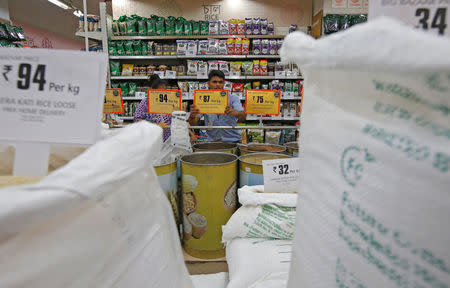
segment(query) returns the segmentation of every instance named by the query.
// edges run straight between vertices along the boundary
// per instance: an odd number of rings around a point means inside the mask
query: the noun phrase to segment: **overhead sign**
[[[225,112],[226,106],[228,106],[228,96],[229,90],[194,90],[194,103],[197,107],[201,114],[224,114]]]
[[[264,192],[269,193],[292,193],[299,192],[299,179],[300,175],[299,160],[298,158],[281,158],[283,159],[263,160],[262,162],[263,166]]]
[[[103,112],[104,114],[113,113],[124,113],[124,108],[122,94],[121,89],[115,88],[111,88],[113,89],[105,89],[105,96],[103,106]]]
[[[181,90],[174,90],[152,89],[147,89],[147,106],[149,114],[172,114],[173,111],[177,111],[181,110],[182,104]]]
[[[279,115],[280,111],[281,91],[277,90],[268,90],[250,89],[246,89],[245,114],[272,115]]]
[[[388,16],[399,20],[416,28],[425,30],[437,35],[441,35],[450,36],[448,24],[450,6],[448,0],[418,1],[405,1],[392,0],[388,1],[370,1],[369,6],[369,21],[381,16]]]

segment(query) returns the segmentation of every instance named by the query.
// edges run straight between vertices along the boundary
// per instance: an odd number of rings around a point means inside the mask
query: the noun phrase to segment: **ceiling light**
[[[70,8],[68,5],[59,0],[47,0],[50,2],[55,5],[56,5],[61,8],[66,10]]]
[[[83,16],[83,12],[79,11],[81,10],[76,10],[72,13],[77,17],[79,17]]]

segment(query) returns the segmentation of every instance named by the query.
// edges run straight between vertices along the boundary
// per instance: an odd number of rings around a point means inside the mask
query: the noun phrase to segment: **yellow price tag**
[[[103,107],[103,112],[104,114],[115,113],[124,113],[124,109],[122,95],[121,89],[105,89],[105,95]]]
[[[194,103],[199,110],[201,114],[225,114],[225,110],[228,105],[228,90],[194,90]]]
[[[173,90],[151,89],[147,89],[147,96],[148,114],[172,114],[173,111],[181,110],[182,105],[181,90]]]
[[[246,90],[245,113],[247,114],[270,115],[279,115],[280,111],[281,91],[277,90],[267,90],[249,89]]]

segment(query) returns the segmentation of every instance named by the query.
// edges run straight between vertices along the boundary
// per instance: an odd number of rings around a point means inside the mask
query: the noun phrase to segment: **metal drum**
[[[176,160],[169,163],[160,165],[155,165],[153,166],[157,175],[158,181],[160,185],[167,197],[172,207],[176,222],[179,223],[178,201],[177,190],[177,162]]]
[[[285,153],[286,149],[286,147],[279,145],[272,144],[256,143],[251,143],[253,144],[244,145],[240,145],[239,147],[240,153],[240,155],[244,155],[252,153],[281,153],[281,154]]]
[[[202,143],[194,144],[192,148],[194,152],[210,152],[214,151],[227,153],[236,154],[237,150],[237,144],[228,142],[204,142],[206,143]]]
[[[267,160],[287,158],[292,158],[291,156],[283,154],[273,153],[251,153],[239,157],[239,186],[242,187],[246,185],[250,186],[257,185],[264,185],[263,176],[263,170],[262,161]]]

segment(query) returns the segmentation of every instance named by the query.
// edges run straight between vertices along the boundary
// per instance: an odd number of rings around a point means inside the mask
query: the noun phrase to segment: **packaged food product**
[[[196,40],[188,40],[187,46],[187,50],[190,56],[191,55],[195,55],[197,54],[198,46],[198,41]]]
[[[295,97],[298,97],[299,95],[299,81],[295,81],[297,82],[293,82],[292,85],[292,90],[294,93]]]
[[[131,76],[133,75],[133,71],[134,65],[132,64],[123,64],[122,67],[122,72],[121,76]]]
[[[256,81],[252,82],[252,89],[261,89],[261,82],[259,81]]]
[[[126,95],[124,96],[128,95],[129,91],[128,84],[128,82],[120,82],[119,85],[120,90],[121,88],[122,95]]]
[[[233,84],[232,86],[233,82],[227,81],[225,81],[224,85],[224,89],[229,91],[232,92]]]
[[[177,52],[177,46],[175,44],[171,44],[169,48],[170,48],[170,55],[172,56],[176,56]]]
[[[273,131],[266,131],[265,139],[265,143],[271,144],[278,145],[280,141],[281,131],[282,130],[275,130]]]
[[[133,41],[126,41],[124,44],[125,51],[125,55],[130,56],[134,55],[133,46]]]
[[[287,33],[291,33],[297,30],[297,25],[295,24],[291,24],[289,27],[289,32]]]
[[[154,44],[155,48],[155,55],[158,56],[162,56],[163,54],[163,44],[161,43],[156,43]]]
[[[169,16],[165,21],[165,31],[166,35],[170,36],[175,35],[175,26],[176,18],[172,16]]]
[[[236,55],[241,55],[242,53],[242,38],[236,38],[235,41],[235,51],[234,51]]]
[[[273,22],[269,22],[268,25],[268,26],[267,30],[269,35],[274,35],[274,24]]]
[[[110,65],[110,68],[111,76],[120,76],[121,73],[120,68],[120,62],[118,61],[109,61]]]
[[[260,34],[265,35],[269,34],[268,33],[268,22],[267,18],[261,18],[260,24],[261,22],[261,27]]]
[[[234,61],[236,62],[230,62],[230,71],[241,72],[242,62]]]
[[[329,14],[324,17],[324,34],[329,34],[334,33],[339,31],[339,15]]]
[[[253,55],[260,55],[261,53],[261,39],[253,39]]]
[[[189,92],[194,92],[194,90],[199,89],[199,82],[188,82],[189,90]]]
[[[222,35],[228,35],[230,34],[229,29],[229,22],[224,20],[220,20],[219,23],[219,34]]]
[[[277,42],[277,47],[278,49],[276,50],[280,51],[283,43],[283,39],[278,39]]]
[[[219,69],[221,71],[226,75],[224,76],[228,76],[230,74],[229,63],[228,61],[218,61]]]
[[[131,36],[135,36],[137,34],[136,23],[136,19],[129,17],[126,21],[126,26],[127,30],[126,31],[126,35]]]
[[[270,39],[269,42],[269,53],[267,54],[272,55],[276,55],[278,54],[278,50],[277,41],[276,39]]]
[[[147,35],[150,36],[155,36],[156,34],[156,20],[152,18],[148,18],[146,21],[147,27]]]
[[[156,70],[156,66],[152,65],[148,65],[147,68],[147,75],[149,76],[153,75],[155,70]]]
[[[116,41],[116,47],[117,55],[121,55],[119,56],[125,55],[125,51],[124,44],[122,41]]]
[[[175,23],[175,35],[183,35],[184,31],[184,25],[185,19],[182,17],[178,17]]]
[[[268,55],[269,53],[269,39],[262,39],[261,42],[261,54],[264,55]]]
[[[200,22],[198,21],[192,21],[192,31],[193,35],[200,35]]]
[[[132,45],[133,49],[133,53],[135,56],[142,55],[142,45],[140,40],[136,40],[131,43],[133,43]]]
[[[198,54],[201,55],[206,55],[208,52],[208,40],[199,40],[198,45]]]
[[[187,75],[192,76],[196,76],[197,74],[197,68],[198,61],[194,60],[187,60]]]
[[[244,38],[243,40],[242,38],[242,55],[249,55],[250,44],[250,40],[248,38]]]
[[[148,43],[144,41],[140,41],[141,47],[141,55],[148,55]]]
[[[253,33],[253,19],[251,18],[245,18],[245,34],[250,35],[254,34]]]
[[[208,54],[211,55],[217,55],[218,53],[219,39],[210,38],[209,40],[208,38]]]
[[[208,66],[209,66],[207,62],[202,61],[198,61],[197,66],[198,67],[197,70],[197,75],[198,73],[207,74],[208,72]]]
[[[246,84],[242,83],[233,83],[232,86],[232,92],[243,92],[244,88],[244,85]]]
[[[268,61],[266,60],[260,60],[260,75],[263,76],[268,76]]]
[[[284,92],[292,92],[292,82],[288,81],[286,83],[285,81]]]
[[[112,27],[112,31],[114,36],[119,36],[120,34],[118,22],[117,20],[113,20]],[[83,26],[79,27],[80,32],[81,31],[85,30],[84,29]],[[84,25],[84,21],[80,21],[81,25]],[[81,16],[80,18],[82,18]]]
[[[209,89],[208,83],[206,82],[202,82],[200,83],[199,84],[199,89],[205,90]]]
[[[127,26],[126,19],[127,21],[127,16],[123,15],[118,20],[119,31],[120,35],[124,36],[127,35]]]
[[[269,62],[268,65],[268,72],[269,74],[267,75],[272,76],[274,76],[275,72],[274,74],[275,68],[275,63],[273,62]]]
[[[135,76],[140,76],[139,73],[139,65],[134,65],[132,75]]]
[[[351,27],[351,16],[347,14],[348,15],[340,15],[339,28],[339,30],[345,30]]]
[[[255,35],[260,35],[261,33],[261,24],[260,19],[258,16],[257,18],[253,18],[252,23],[252,34]]]
[[[260,66],[260,61],[258,60],[253,60],[253,75],[255,76],[259,76],[261,75]]]
[[[186,40],[176,40],[177,46],[177,55],[186,55],[187,47],[187,45],[188,41]]]
[[[164,36],[165,34],[165,22],[163,17],[158,17],[160,18],[157,18],[155,26],[156,26],[156,35],[160,36]]]
[[[246,24],[245,20],[238,20],[237,29],[238,30],[237,33],[239,35],[245,35],[246,33]]]
[[[137,86],[135,82],[131,82],[127,83],[130,85],[128,85],[129,89],[128,96],[130,97],[134,97],[135,95]]]
[[[200,35],[208,35],[209,33],[209,22],[207,21],[201,21],[200,24]]]
[[[262,84],[261,87],[263,90],[268,90],[269,89],[269,85],[267,84]]]
[[[158,71],[165,72],[166,71],[168,67],[165,65],[159,65],[158,67]]]
[[[148,41],[147,44],[147,51],[148,55],[154,55],[154,42],[152,41]]]
[[[170,44],[163,44],[163,56],[170,56]]]
[[[227,53],[227,40],[223,39],[221,39],[220,41],[219,39],[218,50],[218,54],[222,55],[226,55]]]
[[[247,142],[250,143],[264,143],[264,130],[260,129],[248,129],[247,138]]]
[[[208,72],[212,71],[213,70],[219,70],[219,61],[217,61],[211,60],[213,61],[208,61]]]
[[[238,34],[237,23],[238,21],[235,19],[230,19],[229,22],[229,33],[230,35],[234,35]]]
[[[209,35],[218,35],[219,33],[219,25],[218,21],[209,21]]]
[[[116,89],[114,88],[119,88],[119,83],[117,82],[115,83],[111,83],[111,88]]]
[[[184,24],[184,29],[183,34],[186,35],[193,35],[193,32],[192,21],[185,21]]]
[[[138,21],[137,19],[137,27],[138,29],[137,34],[140,36],[146,36],[147,34],[147,26],[146,19],[142,18],[141,17]]]
[[[178,84],[177,82],[179,89],[183,92],[189,92],[189,87],[188,82],[182,81],[178,81]]]
[[[227,41],[227,54],[230,55],[234,55],[235,53],[235,38],[228,38]]]
[[[245,83],[244,87],[244,91],[248,89],[252,89],[252,86],[250,82],[246,82],[248,83]]]
[[[177,76],[185,76],[186,74],[186,67],[183,65],[178,65],[176,70],[177,72]]]
[[[117,55],[116,42],[110,41],[108,43],[108,52],[110,56],[114,56]]]

